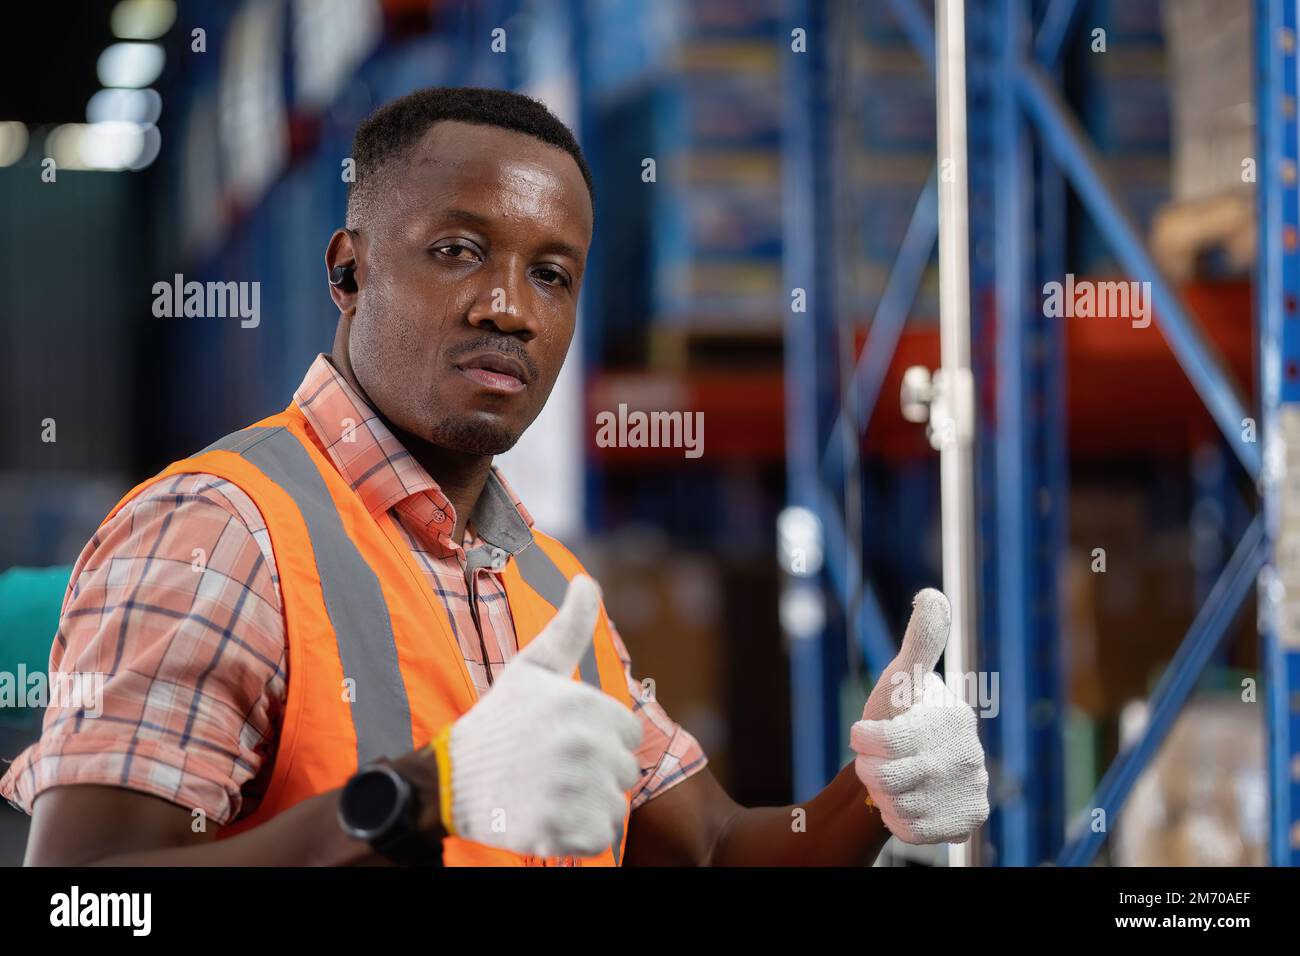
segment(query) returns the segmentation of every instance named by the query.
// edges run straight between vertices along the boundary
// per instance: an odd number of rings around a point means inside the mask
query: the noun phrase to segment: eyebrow
[[[574,246],[561,240],[555,240],[545,244],[540,251],[544,253],[556,253],[560,255],[568,257],[581,265],[583,258],[579,250]]]
[[[440,214],[441,218],[457,221],[483,229],[488,229],[492,224],[488,218],[478,213],[462,208],[451,208],[444,211]],[[570,258],[579,263],[583,262],[583,256],[579,248],[563,240],[555,239],[545,243],[540,251],[544,253],[556,253]]]
[[[486,228],[490,225],[490,221],[485,217],[480,214],[465,209],[457,208],[445,210],[441,213],[442,217],[463,222],[482,228]]]

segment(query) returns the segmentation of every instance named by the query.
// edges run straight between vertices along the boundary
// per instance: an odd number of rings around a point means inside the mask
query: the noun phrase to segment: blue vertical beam
[[[1026,403],[1031,412],[1029,438],[1034,469],[1034,486],[1026,503],[1029,509],[1029,546],[1028,671],[1029,696],[1026,708],[1030,754],[1026,801],[1031,809],[1028,863],[1036,863],[1056,857],[1065,832],[1065,766],[1063,746],[1068,690],[1060,640],[1062,616],[1062,562],[1068,546],[1068,424],[1066,420],[1066,324],[1045,315],[1039,297],[1044,282],[1062,277],[1066,271],[1066,225],[1067,191],[1063,175],[1049,160],[1040,143],[1031,148],[1035,166],[1034,269],[1032,332],[1025,361],[1035,377]],[[1041,38],[1062,4],[1054,0],[1034,0],[1037,8],[1047,7],[1036,37]],[[1075,18],[1066,11],[1062,44]],[[1051,68],[1059,82],[1060,72],[1054,60]]]
[[[823,411],[835,407],[834,382],[823,356],[834,343],[832,253],[825,245],[831,233],[826,87],[828,38],[823,7],[817,0],[786,0],[783,12],[782,181],[783,257],[785,288],[785,375],[787,492],[789,502],[821,516],[827,512],[818,469],[823,438]],[[830,757],[838,751],[838,695],[828,693],[828,636],[824,626],[818,632],[790,639],[794,799],[803,800],[817,792],[837,769]],[[806,31],[807,51],[795,54],[788,40],[796,27]],[[789,292],[797,287],[805,290],[805,311],[793,311]],[[817,580],[801,579],[790,582],[792,587],[820,588]],[[824,549],[826,563],[840,560],[843,551]]]
[[[1261,431],[1270,463],[1260,483],[1268,565],[1260,578],[1259,623],[1264,681],[1270,810],[1269,858],[1272,865],[1300,866],[1300,649],[1294,642],[1294,622],[1289,635],[1278,632],[1287,626],[1286,585],[1277,568],[1284,495],[1288,481],[1281,417],[1296,415],[1300,402],[1300,320],[1296,317],[1300,294],[1300,252],[1297,248],[1300,220],[1295,173],[1300,157],[1300,135],[1297,131],[1296,3],[1279,0],[1257,0],[1255,7],[1259,158],[1257,188],[1259,233],[1256,302],[1260,348],[1259,361]]]
[[[568,20],[571,25],[572,54],[577,68],[578,133],[599,196],[604,169],[601,137],[598,132],[600,113],[597,104],[599,92],[593,77],[592,56],[591,17],[587,14],[585,0],[569,0]],[[583,364],[584,393],[581,402],[582,414],[586,415],[586,386],[600,370],[604,339],[599,316],[591,307],[591,303],[600,301],[603,283],[603,244],[594,236],[584,277],[584,287],[580,297],[578,333]],[[587,533],[594,534],[605,529],[604,473],[588,449],[584,448],[584,523]],[[593,209],[597,223],[603,219]]]
[[[1037,290],[1044,281],[1064,274],[1064,182],[1033,141],[1018,99],[1017,70],[1033,43],[1034,0],[975,0],[968,6],[969,124],[971,142],[972,310],[975,342],[991,344],[973,355],[978,393],[993,405],[981,418],[979,449],[983,667],[999,677],[1000,708],[983,733],[991,769],[990,860],[999,865],[1030,866],[1056,855],[1064,831],[1064,769],[1061,746],[1065,683],[1060,660],[1059,566],[1065,547],[1064,523],[1067,469],[1064,412],[1064,330],[1060,322],[1043,315]]]
[[[978,492],[980,518],[982,666],[999,679],[1000,707],[983,732],[991,776],[990,861],[1000,865],[1031,865],[1053,857],[1062,840],[1064,779],[1061,746],[1064,683],[1059,654],[1059,562],[1065,546],[1063,527],[1066,473],[1062,325],[1043,316],[1035,290],[1042,281],[1064,272],[1063,183],[1035,146],[1018,101],[1016,69],[1032,43],[1033,5],[1030,0],[973,0],[967,8],[971,161],[972,285],[973,342],[988,344],[972,354],[978,393],[992,406],[980,414]]]
[[[1070,693],[1060,638],[1064,613],[1063,561],[1068,549],[1069,458],[1066,413],[1066,334],[1064,324],[1044,317],[1040,308],[1036,316],[1040,331],[1031,347],[1036,352],[1037,396],[1034,442],[1037,456],[1037,488],[1028,503],[1035,518],[1031,539],[1031,592],[1035,597],[1030,609],[1030,697],[1027,707],[1032,763],[1028,780],[1029,804],[1033,808],[1031,864],[1053,858],[1060,849],[1065,829],[1065,762],[1063,744]],[[1040,276],[1065,274],[1065,223],[1039,220]],[[1051,167],[1040,169],[1040,198],[1045,208],[1059,211],[1067,206],[1063,178]],[[1042,264],[1056,262],[1049,270]]]
[[[1057,855],[1065,828],[1065,768],[1062,721],[1066,697],[1060,654],[1060,565],[1066,544],[1065,329],[1042,313],[1038,289],[1042,282],[1065,273],[1065,183],[1032,138],[1018,98],[1017,66],[1030,52],[1035,10],[1046,7],[1040,0],[972,0],[967,37],[971,157],[971,315],[976,347],[972,360],[978,393],[993,406],[980,414],[978,491],[982,585],[982,651],[985,669],[999,675],[1001,707],[982,732],[991,770],[991,821],[986,829],[997,865],[1032,865]]]
[[[1300,758],[1300,719],[1297,715],[1300,710],[1300,653],[1282,643],[1275,631],[1270,631],[1262,642],[1268,683],[1266,690],[1267,718],[1268,773],[1270,788],[1270,821],[1269,860],[1273,866],[1300,867],[1300,786],[1297,782],[1296,766]]]
[[[997,191],[998,162],[997,117],[999,51],[1002,43],[1003,17],[999,0],[971,0],[967,8],[968,152],[970,167],[968,190],[971,254],[971,362],[980,409],[976,417],[978,543],[979,579],[982,590],[980,602],[981,666],[989,673],[1002,673],[999,658],[999,573],[997,489],[997,415],[987,404],[996,387],[995,356],[989,345],[997,342],[996,285],[998,264],[1003,255],[998,247],[999,209]],[[1004,854],[1002,800],[1002,747],[995,718],[981,729],[990,775],[990,819],[982,831],[990,847],[984,858],[991,866],[1002,862]],[[1011,701],[1003,692],[1000,705],[1004,707]]]
[[[999,864],[1018,866],[1030,865],[1030,812],[1027,789],[1030,764],[1028,713],[1028,616],[1030,604],[1028,517],[1031,482],[1031,455],[1027,440],[1026,325],[1031,303],[1026,293],[1031,262],[1033,167],[1016,97],[1015,70],[1028,42],[1028,0],[1000,0],[1001,36],[995,98],[996,211],[995,276],[997,336],[996,355],[996,477],[998,630],[988,638],[996,642],[1002,705],[995,723],[999,745]]]

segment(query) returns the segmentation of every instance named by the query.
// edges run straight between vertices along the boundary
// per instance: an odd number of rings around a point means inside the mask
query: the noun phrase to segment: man
[[[334,232],[325,254],[331,294],[340,312],[332,353],[314,361],[288,409],[173,465],[128,494],[102,525],[75,566],[51,657],[51,670],[105,673],[101,717],[52,705],[40,741],[19,756],[0,783],[0,792],[34,817],[26,861],[36,864],[855,864],[871,861],[891,832],[911,842],[963,841],[987,818],[987,779],[973,711],[946,692],[932,670],[948,634],[948,604],[938,592],[921,592],[899,658],[878,684],[850,739],[859,757],[803,808],[741,808],[717,784],[696,741],[639,689],[622,643],[576,558],[539,530],[491,461],[514,444],[543,407],[569,349],[594,218],[590,172],[572,134],[539,103],[502,90],[428,89],[381,108],[357,132],[346,228]]]

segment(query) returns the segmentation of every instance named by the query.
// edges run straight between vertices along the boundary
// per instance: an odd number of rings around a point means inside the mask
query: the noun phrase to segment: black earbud
[[[357,287],[355,279],[355,266],[341,265],[331,269],[329,276],[329,283],[344,292],[353,293],[357,291]]]

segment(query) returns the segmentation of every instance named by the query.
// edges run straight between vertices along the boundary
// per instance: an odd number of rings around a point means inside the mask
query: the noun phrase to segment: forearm
[[[879,679],[864,709],[864,718],[850,727],[849,743],[857,758],[814,798],[799,806],[745,809],[732,800],[705,767],[649,797],[632,813],[625,863],[636,865],[831,865],[858,866],[873,862],[891,835],[881,818],[888,815],[892,832],[910,844],[964,842],[988,819],[988,778],[974,710],[949,691],[933,668],[948,643],[952,615],[946,597],[930,588],[918,594],[900,652]],[[895,701],[898,683],[891,675],[913,675],[917,667],[925,676],[908,701]],[[868,787],[876,799],[868,806]]]
[[[115,854],[90,862],[94,866],[332,866],[383,865],[388,862],[374,852],[367,843],[348,837],[340,827],[337,817],[340,789],[312,797],[262,824],[230,838],[200,844]]]
[[[867,791],[849,764],[815,797],[806,803],[784,807],[736,808],[719,834],[709,863],[719,866],[851,866],[870,865],[890,836],[875,809],[866,805]]]
[[[84,785],[55,788],[37,798],[27,856],[28,865],[88,866],[357,866],[390,864],[365,842],[348,836],[337,819],[341,788],[316,795],[250,829],[226,839],[217,839],[210,833],[192,833],[190,811],[155,797],[117,788]],[[419,795],[418,831],[433,845],[446,835],[441,823],[436,760],[422,753],[414,752],[389,762],[411,782]]]

